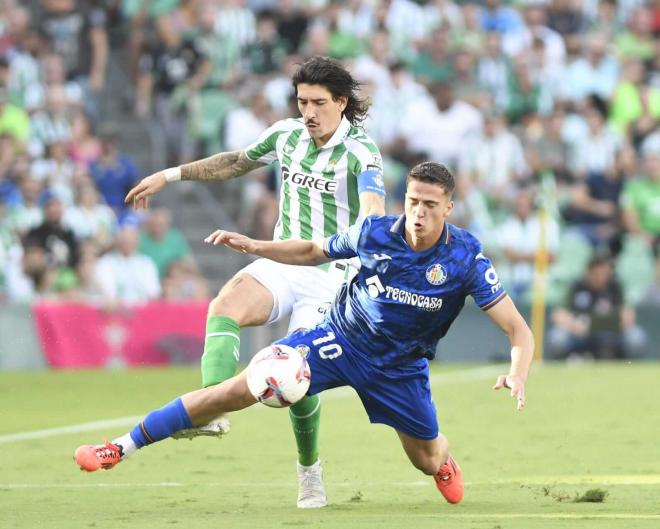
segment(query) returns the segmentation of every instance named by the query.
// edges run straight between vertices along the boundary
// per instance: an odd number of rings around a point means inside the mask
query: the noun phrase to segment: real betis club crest
[[[447,277],[447,273],[445,269],[442,265],[438,263],[430,266],[426,271],[426,280],[433,285],[441,285],[446,281]]]

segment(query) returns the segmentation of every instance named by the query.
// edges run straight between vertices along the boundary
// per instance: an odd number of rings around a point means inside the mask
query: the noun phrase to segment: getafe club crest
[[[296,349],[300,355],[306,358],[309,355],[310,349],[307,345],[301,344],[300,344],[296,346]]]
[[[442,265],[438,263],[430,266],[426,271],[426,279],[433,285],[441,285],[446,281],[447,277],[447,273],[445,269]]]

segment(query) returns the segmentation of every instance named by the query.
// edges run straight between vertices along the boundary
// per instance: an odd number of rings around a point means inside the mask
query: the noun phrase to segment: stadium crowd
[[[617,332],[635,329],[635,306],[660,300],[660,2],[640,0],[425,0],[36,0],[29,3],[3,0],[0,9],[0,301],[27,302],[43,298],[83,299],[109,305],[159,299],[206,299],[210,293],[183,238],[163,208],[139,215],[122,203],[126,191],[142,176],[128,153],[120,150],[120,125],[102,113],[101,97],[121,97],[106,90],[108,63],[117,47],[133,86],[127,92],[134,119],[156,121],[167,139],[168,166],[184,163],[218,151],[242,149],[275,120],[299,114],[289,78],[297,63],[309,55],[327,55],[343,60],[362,83],[362,94],[373,102],[364,126],[383,152],[389,213],[401,212],[407,169],[428,158],[451,166],[457,178],[456,208],[450,221],[473,231],[485,244],[510,295],[521,302],[530,302],[535,264],[545,254],[549,262],[546,298],[556,309],[552,320],[558,355],[567,355],[577,339],[590,332],[586,321],[601,319]],[[270,239],[277,214],[278,174],[265,168],[243,183],[244,214],[237,221],[254,237]],[[603,285],[591,285],[588,272],[603,263],[612,268]],[[126,36],[111,43],[111,29]]]

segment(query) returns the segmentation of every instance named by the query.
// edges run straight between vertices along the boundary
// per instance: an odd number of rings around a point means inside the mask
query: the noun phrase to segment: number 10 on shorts
[[[312,344],[316,346],[323,344],[328,344],[324,345],[318,349],[319,356],[323,359],[334,359],[340,356],[343,352],[341,346],[335,343],[326,343],[334,341],[336,337],[333,332],[329,331],[326,335],[316,339],[312,341]]]

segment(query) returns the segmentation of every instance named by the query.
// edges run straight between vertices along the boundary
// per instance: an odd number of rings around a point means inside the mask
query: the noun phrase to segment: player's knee
[[[210,301],[208,309],[208,316],[223,316],[231,318],[237,321],[242,318],[244,310],[241,306],[233,301],[232,297],[222,290]]]

